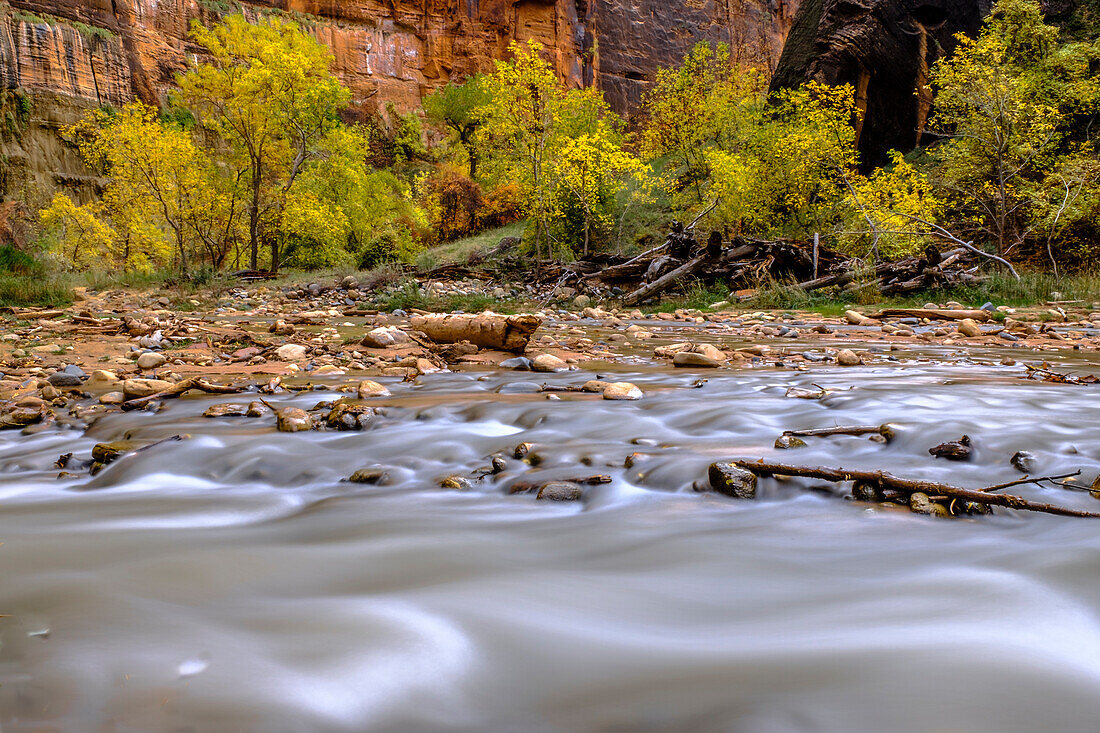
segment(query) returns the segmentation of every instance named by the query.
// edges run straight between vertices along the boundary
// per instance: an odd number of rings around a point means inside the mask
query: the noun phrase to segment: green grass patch
[[[466,264],[472,255],[485,253],[498,245],[504,237],[522,237],[527,224],[526,221],[519,221],[494,229],[488,230],[423,251],[417,256],[416,263],[419,270],[429,270],[442,265],[451,264]]]
[[[72,285],[67,277],[38,274],[29,275],[25,274],[0,273],[0,307],[66,307],[72,303]]]

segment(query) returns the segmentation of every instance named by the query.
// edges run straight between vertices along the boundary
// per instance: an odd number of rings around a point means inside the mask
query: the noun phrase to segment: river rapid
[[[1100,721],[1100,521],[998,510],[996,517],[942,520],[844,499],[841,487],[763,479],[755,502],[692,490],[715,459],[764,456],[801,464],[870,468],[976,487],[1020,477],[1008,460],[1019,449],[1034,453],[1043,474],[1081,469],[1085,486],[1100,471],[1099,388],[1025,382],[1024,369],[974,349],[972,358],[942,362],[912,359],[857,368],[675,370],[644,360],[552,375],[479,369],[383,381],[393,392],[372,430],[278,434],[272,417],[205,419],[200,413],[225,397],[176,399],[164,411],[106,415],[89,432],[0,433],[0,626],[0,732],[496,732],[975,733],[1096,732]],[[94,443],[126,438],[153,441],[184,433],[192,436],[124,457],[95,476],[58,480],[54,462],[62,452],[86,456]],[[812,438],[802,450],[777,451],[772,444],[784,429],[895,422],[898,438],[887,445],[856,437]],[[613,402],[575,394],[526,393],[523,382],[575,385],[599,374],[633,382],[647,393],[640,402]],[[607,473],[612,483],[588,487],[581,502],[548,502],[504,491],[510,481],[568,478]],[[507,470],[462,492],[438,488],[442,476],[478,477],[498,451],[509,456]],[[969,464],[932,459],[927,448],[966,433],[977,447]],[[1023,487],[1024,496],[1088,509],[1100,506],[1084,492]],[[342,481],[357,469],[384,466],[391,480],[380,487]],[[268,399],[307,408],[334,394],[315,391]],[[820,401],[784,397],[788,386],[836,389]],[[538,467],[510,458],[519,442],[532,442]]]

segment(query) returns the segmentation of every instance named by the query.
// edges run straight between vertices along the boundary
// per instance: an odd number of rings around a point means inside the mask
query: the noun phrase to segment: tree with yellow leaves
[[[208,59],[178,77],[181,98],[197,116],[201,124],[224,140],[233,159],[230,167],[240,167],[247,192],[249,267],[258,269],[261,239],[269,245],[269,266],[275,270],[279,264],[277,229],[289,193],[319,140],[338,122],[336,113],[345,107],[351,94],[331,73],[332,56],[328,49],[293,23],[267,17],[252,24],[240,15],[227,17],[218,26],[208,29],[194,22],[191,34],[194,41],[206,49]]]

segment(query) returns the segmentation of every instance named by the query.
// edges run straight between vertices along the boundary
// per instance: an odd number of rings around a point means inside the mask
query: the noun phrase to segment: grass
[[[23,272],[11,272],[0,269],[0,307],[46,307],[51,308],[66,307],[74,303],[73,288],[84,287],[94,291],[102,291],[115,289],[140,290],[166,289],[173,301],[190,297],[199,292],[208,291],[218,292],[231,284],[228,276],[220,274],[196,273],[191,279],[180,279],[178,273],[161,271],[147,272],[127,272],[97,271],[82,273],[52,273],[39,267]]]
[[[872,290],[841,293],[833,289],[807,293],[786,283],[772,281],[758,288],[749,300],[732,304],[739,309],[756,310],[798,310],[815,312],[825,316],[839,316],[850,308],[919,307],[930,302],[940,304],[952,300],[977,308],[987,302],[1015,307],[1030,306],[1053,300],[1052,294],[1059,293],[1062,300],[1081,300],[1090,308],[1094,301],[1100,302],[1100,274],[1084,273],[1056,278],[1048,272],[1022,272],[1020,282],[1007,275],[995,274],[978,285],[943,290],[921,291],[905,296],[889,297]],[[730,299],[729,290],[716,286],[707,286],[695,281],[684,293],[641,309],[646,312],[670,312],[681,308],[707,310],[711,304]]]
[[[526,221],[520,221],[494,229],[489,230],[426,250],[418,255],[416,262],[418,269],[426,271],[445,264],[463,264],[469,261],[471,255],[483,253],[498,245],[501,239],[508,237],[521,237],[527,225]]]
[[[449,312],[459,310],[470,313],[474,313],[489,309],[499,313],[509,314],[516,313],[521,305],[518,301],[497,299],[490,296],[480,294],[462,295],[451,295],[440,298],[423,296],[415,280],[408,280],[398,292],[373,299],[373,305],[381,310],[390,311],[397,309],[409,310],[414,308],[434,312]]]

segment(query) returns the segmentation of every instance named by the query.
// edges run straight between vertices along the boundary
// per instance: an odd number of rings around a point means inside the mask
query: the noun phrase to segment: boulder
[[[960,321],[957,328],[960,335],[971,338],[982,336],[982,331],[977,322],[972,319],[967,318]]]

